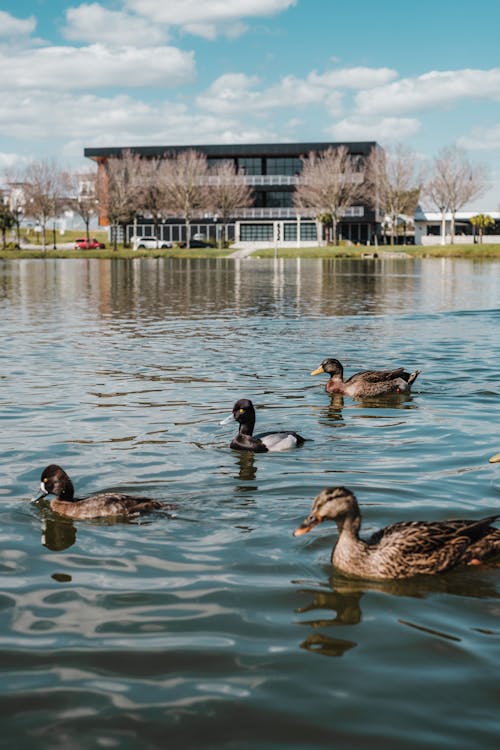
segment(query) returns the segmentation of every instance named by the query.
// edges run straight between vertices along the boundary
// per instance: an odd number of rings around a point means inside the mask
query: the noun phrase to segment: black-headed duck
[[[254,436],[253,432],[256,418],[255,411],[252,401],[247,399],[239,399],[233,406],[232,414],[222,421],[221,424],[226,424],[234,420],[239,423],[239,431],[230,444],[231,449],[242,451],[265,452],[275,452],[282,451],[301,446],[306,440],[296,432],[286,430],[264,433]]]
[[[409,373],[402,367],[393,370],[377,371],[373,370],[357,372],[344,382],[343,375],[343,367],[339,360],[332,358],[326,358],[318,368],[312,371],[310,375],[317,375],[323,373],[329,374],[330,377],[326,384],[325,389],[328,393],[348,395],[355,398],[372,397],[389,394],[402,394],[409,393],[412,384],[420,373],[419,369]]]
[[[366,579],[403,579],[418,575],[431,575],[446,572],[459,565],[480,564],[493,556],[500,554],[500,529],[491,526],[492,522],[499,518],[500,514],[494,515],[477,520],[457,519],[427,522],[423,521],[398,522],[379,530],[364,542],[359,537],[361,518],[358,503],[353,493],[344,487],[325,488],[313,501],[312,512],[295,531],[295,537],[304,534],[324,520],[336,521],[339,535],[330,560],[341,572]]]
[[[32,501],[36,501],[47,495],[56,495],[50,502],[50,506],[53,511],[65,516],[77,519],[91,519],[103,517],[136,516],[140,514],[160,509],[167,510],[172,509],[174,506],[144,497],[127,495],[117,492],[103,492],[81,499],[75,498],[73,484],[67,473],[59,465],[51,464],[44,469],[41,475],[40,489]]]

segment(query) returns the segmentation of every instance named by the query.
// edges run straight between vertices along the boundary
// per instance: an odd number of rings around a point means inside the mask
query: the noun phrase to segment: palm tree
[[[479,242],[482,243],[483,239],[484,230],[491,226],[495,225],[495,220],[490,216],[482,213],[471,217],[470,222],[475,229],[479,231]]]

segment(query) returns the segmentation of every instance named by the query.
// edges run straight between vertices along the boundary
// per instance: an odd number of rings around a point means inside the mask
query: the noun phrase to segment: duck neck
[[[255,418],[250,418],[246,421],[240,423],[239,428],[239,434],[252,437],[255,423]]]
[[[349,568],[351,560],[353,556],[359,556],[360,551],[364,551],[365,543],[359,538],[360,522],[360,517],[347,516],[337,520],[337,525],[339,536],[332,555],[332,561],[340,568]]]
[[[68,478],[68,481],[61,485],[57,494],[57,499],[64,502],[72,502],[75,500],[74,495],[74,488],[72,482]]]

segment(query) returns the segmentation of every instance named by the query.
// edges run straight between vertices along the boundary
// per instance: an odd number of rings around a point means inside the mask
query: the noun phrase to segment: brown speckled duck
[[[344,381],[343,376],[343,367],[339,360],[332,358],[326,358],[318,368],[312,371],[311,375],[326,373],[330,375],[325,387],[326,392],[333,394],[342,394],[356,398],[373,397],[389,394],[402,394],[409,393],[412,384],[420,373],[419,369],[410,374],[402,367],[392,370],[379,371],[371,370],[359,372]]]
[[[379,530],[365,541],[359,538],[361,519],[358,503],[353,493],[344,487],[326,488],[315,497],[311,513],[295,531],[294,536],[302,535],[324,520],[336,521],[339,536],[332,553],[331,563],[346,574],[368,579],[403,579],[418,575],[432,575],[445,572],[464,564],[480,564],[492,556],[500,554],[500,530],[490,525],[500,514],[476,520],[456,519],[430,522],[422,521],[399,522]]]
[[[62,515],[77,519],[91,519],[103,517],[136,516],[140,514],[154,510],[169,510],[176,506],[170,505],[144,497],[127,495],[117,492],[103,492],[81,499],[75,498],[73,484],[67,473],[59,465],[51,464],[44,469],[41,475],[40,491],[32,499],[36,501],[49,494],[56,495],[49,504],[52,510]]]

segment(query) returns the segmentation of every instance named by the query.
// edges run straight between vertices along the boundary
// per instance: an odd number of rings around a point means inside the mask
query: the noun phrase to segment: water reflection
[[[251,451],[239,451],[236,460],[238,471],[236,478],[244,481],[252,481],[256,479],[257,467],[255,464],[255,454]],[[257,490],[256,486],[249,486],[239,486],[237,489],[241,491]]]
[[[318,613],[312,619],[302,620],[297,623],[312,628],[313,632],[301,643],[299,647],[328,656],[340,656],[358,644],[354,641],[342,639],[318,632],[319,629],[358,626],[362,620],[362,599],[371,593],[377,592],[399,597],[422,599],[441,594],[476,599],[500,599],[497,578],[491,577],[491,568],[486,566],[482,569],[461,569],[446,575],[436,576],[425,576],[405,581],[357,581],[336,573],[331,576],[328,583],[329,588],[300,588],[299,593],[308,599],[307,603],[295,609],[297,614]],[[437,637],[457,641],[462,640],[455,635],[401,618],[397,618],[397,622],[405,626],[413,628]]]
[[[77,531],[71,519],[56,518],[48,514],[51,512],[44,510],[42,517],[41,544],[52,551],[62,551],[72,546],[76,540]]]
[[[406,314],[410,310],[425,309],[427,313],[452,306],[459,298],[463,309],[468,307],[467,297],[475,294],[473,275],[481,275],[481,267],[471,270],[471,263],[454,261],[443,269],[439,261],[392,259],[360,262],[356,260],[340,259],[242,262],[225,259],[159,259],[147,258],[126,260],[82,259],[71,262],[48,258],[44,260],[4,261],[0,298],[21,304],[35,318],[38,310],[30,301],[57,299],[68,312],[75,301],[113,323],[139,315],[157,319],[168,317],[194,318],[208,314],[213,316],[232,311],[237,315],[328,315],[337,316],[386,313],[390,310]],[[493,290],[491,300],[485,299],[484,304],[494,307],[498,301]]]

